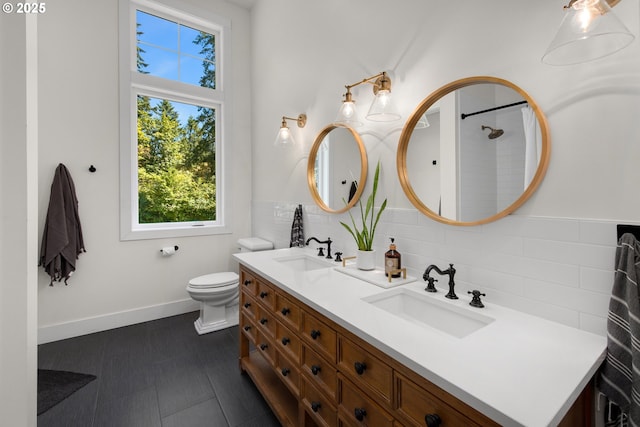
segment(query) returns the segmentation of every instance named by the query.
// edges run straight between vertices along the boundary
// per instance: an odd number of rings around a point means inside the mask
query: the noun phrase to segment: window
[[[223,42],[228,25],[223,19],[198,11],[179,10],[171,5],[144,0],[121,0],[120,50],[121,156],[121,239],[126,240],[224,233],[229,232],[224,198],[226,181],[224,175],[226,114],[223,78],[225,62]]]

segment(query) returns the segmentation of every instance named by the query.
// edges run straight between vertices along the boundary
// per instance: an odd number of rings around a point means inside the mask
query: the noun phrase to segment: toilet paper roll
[[[167,257],[174,255],[176,253],[177,247],[175,246],[167,246],[169,247],[164,247],[160,250],[162,255],[162,256]]]

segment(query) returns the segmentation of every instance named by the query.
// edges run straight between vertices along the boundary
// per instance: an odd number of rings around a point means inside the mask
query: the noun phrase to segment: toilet
[[[200,335],[237,325],[239,321],[239,310],[238,306],[239,298],[239,279],[236,272],[217,272],[196,277],[190,280],[186,289],[192,299],[200,302],[200,316],[194,323],[195,329]],[[260,238],[252,237],[239,239],[238,244],[241,252],[250,252],[273,249],[273,243]]]

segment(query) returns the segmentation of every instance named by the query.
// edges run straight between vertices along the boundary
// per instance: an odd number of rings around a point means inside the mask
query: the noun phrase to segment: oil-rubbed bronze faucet
[[[434,270],[441,275],[449,275],[449,292],[445,296],[446,298],[453,299],[458,299],[458,298],[454,291],[455,284],[454,279],[455,274],[456,270],[453,266],[453,264],[449,264],[449,268],[445,270],[440,270],[437,266],[433,265],[429,265],[423,275],[423,280],[428,282],[428,286],[424,289],[428,292],[437,292],[437,291],[433,283],[438,280],[430,277],[430,272]]]
[[[331,259],[332,258],[331,251],[331,246],[332,240],[328,237],[326,241],[319,241],[316,237],[312,237],[308,239],[307,240],[305,244],[307,246],[308,246],[310,241],[313,240],[320,244],[327,244],[327,253],[326,257],[327,259]],[[319,249],[318,256],[322,256],[324,255],[322,246]]]

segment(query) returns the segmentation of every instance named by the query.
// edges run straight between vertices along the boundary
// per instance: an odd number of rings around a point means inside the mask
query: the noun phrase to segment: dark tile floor
[[[238,365],[238,327],[198,336],[192,324],[198,316],[198,311],[177,316],[40,345],[38,349],[38,368],[71,371],[96,375],[97,379],[81,389],[59,404],[38,417],[38,426],[45,427],[199,427],[203,426],[224,427],[261,427],[280,426],[270,409],[247,375],[241,374]]]

